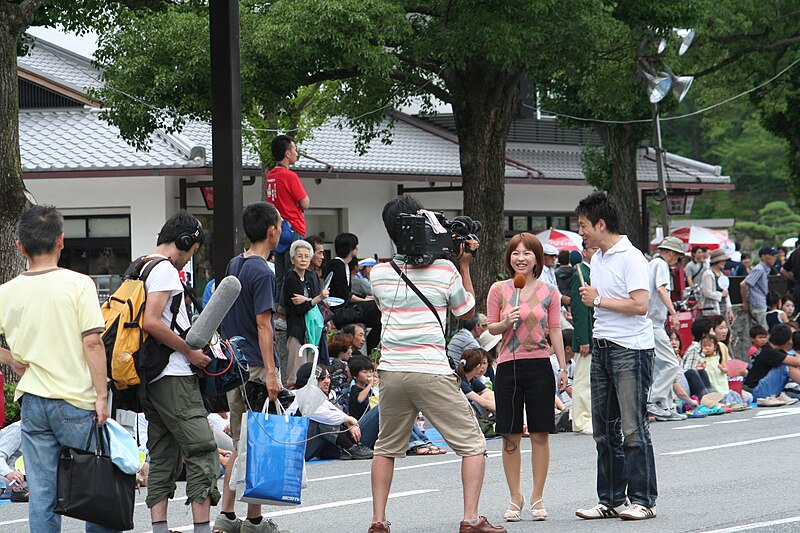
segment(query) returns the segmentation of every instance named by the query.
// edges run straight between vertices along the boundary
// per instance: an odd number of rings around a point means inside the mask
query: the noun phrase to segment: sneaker
[[[666,409],[663,409],[655,405],[648,405],[647,412],[648,416],[651,416],[658,420],[661,418],[668,418],[670,414],[670,411]]]
[[[792,405],[798,402],[798,399],[791,397],[784,392],[781,392],[781,394],[777,396],[777,399],[784,401],[785,405]]]
[[[785,405],[785,402],[781,400],[776,397],[767,397],[763,398],[757,398],[757,407],[776,407]]]
[[[240,533],[242,525],[242,520],[238,517],[232,520],[225,516],[224,514],[220,513],[216,518],[211,531],[226,533]]]
[[[619,513],[619,518],[626,520],[643,520],[657,517],[656,516],[656,510],[655,506],[651,508],[638,504],[633,504],[625,510]]]
[[[368,533],[390,533],[390,522],[386,521],[387,522],[373,522],[369,528]]]
[[[360,443],[357,443],[351,447],[347,449],[343,449],[339,459],[345,460],[373,459],[373,450]]]
[[[248,520],[242,521],[241,533],[292,533],[288,530],[280,529],[277,524],[270,519],[266,518],[263,518],[259,524],[253,524]]]
[[[665,416],[661,415],[656,415],[655,420],[660,422],[675,421],[680,421],[684,420],[688,417],[684,414],[680,414],[674,411],[668,411]]]
[[[603,504],[599,504],[589,509],[578,509],[575,514],[581,518],[589,520],[595,519],[618,518],[622,512],[628,511],[630,505],[627,499],[624,503],[614,507],[610,507]]]

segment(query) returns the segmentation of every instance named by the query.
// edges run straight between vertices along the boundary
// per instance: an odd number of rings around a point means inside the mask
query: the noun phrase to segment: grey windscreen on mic
[[[186,342],[193,349],[201,349],[206,346],[237,299],[241,290],[241,284],[235,276],[226,276],[216,288],[211,298],[206,306],[192,326],[187,335]]]
[[[582,255],[579,251],[572,250],[569,254],[569,261],[571,265],[575,266],[581,264],[583,259],[582,260]]]

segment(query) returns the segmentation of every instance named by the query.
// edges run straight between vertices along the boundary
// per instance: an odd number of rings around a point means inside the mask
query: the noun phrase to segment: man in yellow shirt
[[[50,533],[60,531],[62,518],[52,512],[56,502],[56,487],[58,455],[62,446],[84,448],[94,419],[102,426],[108,418],[105,351],[101,336],[104,325],[94,282],[84,275],[57,266],[64,245],[63,216],[53,206],[34,206],[23,214],[17,226],[19,250],[29,261],[28,270],[0,287],[0,334],[5,335],[10,350],[0,348],[0,362],[7,364],[21,377],[14,400],[21,400],[22,448],[30,491],[29,524],[31,533]],[[112,531],[97,524],[86,523],[86,532]]]

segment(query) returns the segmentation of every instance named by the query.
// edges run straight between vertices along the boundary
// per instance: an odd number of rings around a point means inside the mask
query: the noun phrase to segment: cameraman
[[[374,297],[382,313],[383,333],[379,368],[381,384],[381,413],[378,439],[375,446],[372,467],[373,519],[369,533],[389,532],[389,524],[386,520],[386,505],[391,486],[395,459],[406,455],[409,434],[420,411],[443,436],[447,443],[462,459],[462,475],[464,506],[464,519],[460,525],[460,533],[505,532],[506,528],[491,526],[485,518],[478,516],[478,505],[485,468],[485,440],[466,398],[460,391],[460,379],[450,367],[446,353],[444,336],[439,322],[428,307],[395,271],[390,262],[375,265],[371,274]],[[442,322],[446,321],[447,308],[451,307],[455,315],[467,318],[473,317],[475,300],[469,269],[474,254],[461,252],[457,260],[458,270],[450,260],[438,259],[429,265],[415,266],[408,265],[404,256],[396,255],[394,260],[405,275],[426,297],[436,309]],[[401,214],[415,214],[423,207],[414,199],[406,195],[395,198],[385,205],[382,216],[387,232],[394,243],[398,242],[397,217]],[[467,241],[472,250],[477,250],[478,242]]]

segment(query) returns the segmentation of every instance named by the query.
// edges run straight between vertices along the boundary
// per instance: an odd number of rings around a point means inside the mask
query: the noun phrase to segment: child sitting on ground
[[[352,379],[348,371],[348,362],[352,356],[353,335],[346,333],[338,333],[331,336],[328,342],[328,348],[331,365],[331,398],[335,400],[339,397],[343,390],[348,387]]]
[[[713,391],[724,395],[728,393],[729,389],[727,379],[727,360],[723,360],[720,352],[718,338],[712,333],[707,333],[700,340],[702,354],[706,364],[705,369],[709,379]]]
[[[748,358],[754,358],[766,344],[768,339],[768,333],[766,329],[758,324],[750,328],[749,334],[751,346],[748,352]]]
[[[374,378],[373,366],[370,360],[364,356],[356,356],[351,358],[348,364],[349,370],[355,382],[350,388],[349,401],[349,414],[359,420],[363,415],[371,406],[370,399],[374,396],[373,392]]]

